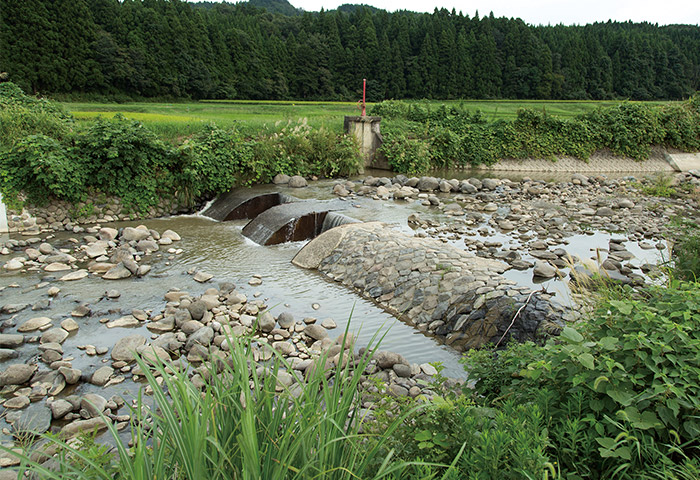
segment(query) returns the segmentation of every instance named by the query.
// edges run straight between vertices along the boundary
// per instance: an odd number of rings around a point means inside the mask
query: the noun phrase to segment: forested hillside
[[[345,7],[336,11],[284,15],[251,5],[203,2],[197,5],[178,0],[0,0],[0,71],[8,72],[11,79],[29,93],[103,95],[118,97],[175,97],[229,99],[301,99],[356,100],[362,79],[367,77],[369,99],[408,98],[638,99],[680,99],[700,89],[700,26],[663,25],[609,22],[582,26],[530,26],[518,19],[471,16],[442,9],[428,14]]]

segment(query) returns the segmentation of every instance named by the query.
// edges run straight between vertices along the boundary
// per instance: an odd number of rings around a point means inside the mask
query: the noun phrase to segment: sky
[[[662,25],[681,23],[700,25],[700,1],[696,0],[577,0],[573,1],[537,0],[356,0],[289,0],[292,5],[307,11],[319,11],[323,6],[327,11],[345,3],[362,3],[389,11],[406,10],[421,12],[432,12],[435,7],[459,10],[472,17],[477,9],[481,16],[488,15],[492,10],[496,17],[519,17],[527,23],[535,25],[542,24],[584,24],[610,20],[658,23]]]

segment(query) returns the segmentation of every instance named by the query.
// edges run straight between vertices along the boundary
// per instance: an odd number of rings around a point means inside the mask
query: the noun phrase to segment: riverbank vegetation
[[[164,141],[140,122],[127,119],[120,115],[87,123],[77,123],[72,116],[54,103],[27,96],[13,83],[0,84],[0,188],[5,199],[12,205],[23,199],[37,205],[46,204],[52,197],[76,203],[84,200],[91,191],[118,196],[136,211],[142,211],[157,204],[161,197],[175,197],[183,204],[192,205],[204,196],[209,197],[227,191],[236,186],[270,182],[276,174],[334,176],[355,173],[359,167],[358,149],[352,138],[323,128],[314,129],[302,122],[282,126],[278,129],[261,131],[254,135],[244,136],[234,124],[225,130],[212,125],[203,126],[194,134],[175,143]]]
[[[461,12],[437,9],[431,14],[402,11],[392,12],[349,4],[330,11],[300,12],[284,1],[221,2],[186,2],[179,0],[74,0],[66,4],[41,0],[4,0],[0,22],[0,69],[28,93],[54,94],[91,101],[125,101],[151,98],[317,100],[358,100],[361,96],[362,78],[368,79],[369,100],[438,98],[443,99],[472,98],[681,100],[699,89],[700,41],[699,26],[602,21],[587,25],[531,26],[516,18],[495,17],[484,12]]]
[[[359,149],[352,138],[324,125],[335,115],[317,105],[302,108],[318,112],[316,128],[305,120],[254,127],[218,114],[224,121],[224,128],[200,121],[182,121],[180,114],[134,121],[116,112],[113,117],[80,121],[55,102],[28,96],[12,83],[0,84],[0,190],[12,206],[22,199],[40,205],[53,197],[73,202],[83,201],[91,191],[120,196],[135,211],[143,211],[157,204],[161,196],[176,197],[181,204],[190,205],[237,186],[268,182],[277,174],[331,176],[356,174],[360,167]],[[665,104],[621,103],[595,109],[566,119],[535,109],[517,109],[513,118],[491,120],[468,104],[388,101],[372,105],[369,113],[383,116],[384,145],[381,150],[396,173],[419,174],[438,168],[490,165],[502,158],[552,158],[570,156],[586,159],[597,150],[608,149],[614,154],[645,160],[653,144],[690,151],[700,151],[700,106],[697,95],[686,101]],[[250,106],[244,106],[243,115],[251,115]]]
[[[648,158],[652,146],[656,145],[687,151],[700,151],[700,98],[696,96],[684,102],[655,105],[633,102],[626,102],[596,109],[567,119],[548,114],[546,110],[518,109],[515,119],[490,121],[479,111],[474,112],[457,105],[434,105],[397,101],[386,101],[374,105],[369,113],[383,117],[384,154],[393,170],[404,173],[422,173],[434,168],[464,167],[493,164],[502,158],[551,158],[569,156],[586,160],[596,151],[608,149],[615,155],[642,160]]]

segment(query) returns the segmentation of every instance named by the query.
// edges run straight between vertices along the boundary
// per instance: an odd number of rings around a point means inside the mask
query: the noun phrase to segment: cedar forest
[[[578,26],[529,26],[521,20],[435,9],[432,15],[402,11],[392,13],[367,7],[346,5],[332,11],[302,12],[283,2],[260,0],[236,4],[204,2],[190,3],[178,0],[0,0],[0,69],[28,93],[57,94],[86,98],[136,99],[145,97],[207,99],[280,99],[356,100],[362,77],[369,79],[368,100],[409,98],[624,99],[642,100],[683,99],[700,89],[700,27],[693,25],[660,26],[647,23],[609,22]]]

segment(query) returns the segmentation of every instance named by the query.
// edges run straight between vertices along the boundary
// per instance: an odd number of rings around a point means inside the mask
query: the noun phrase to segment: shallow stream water
[[[50,282],[61,288],[60,296],[52,301],[48,310],[32,311],[28,308],[16,314],[15,324],[37,316],[50,316],[56,325],[79,304],[88,303],[92,310],[92,316],[76,319],[81,329],[63,342],[64,358],[73,358],[74,367],[88,373],[111,361],[108,355],[88,357],[78,346],[89,344],[110,349],[119,338],[136,333],[152,336],[145,327],[107,329],[99,320],[104,318],[115,319],[127,314],[135,308],[160,312],[166,303],[162,296],[171,288],[178,288],[198,296],[210,286],[194,282],[191,271],[198,270],[213,274],[212,286],[225,281],[234,283],[250,299],[263,299],[275,316],[284,311],[291,311],[296,318],[314,317],[320,320],[331,318],[339,325],[330,335],[340,335],[350,322],[349,329],[358,335],[360,347],[366,345],[377,335],[382,336],[381,349],[398,352],[414,363],[442,362],[445,375],[459,378],[465,376],[458,353],[398,320],[374,303],[359,297],[353,291],[323,277],[315,271],[304,270],[291,264],[291,260],[306,242],[296,242],[270,246],[257,245],[242,235],[241,230],[247,221],[217,222],[200,215],[190,215],[170,218],[110,224],[115,228],[143,224],[160,232],[170,229],[179,233],[183,239],[172,246],[184,250],[180,255],[171,255],[162,251],[143,258],[142,263],[152,263],[154,269],[145,277],[116,281],[88,278],[72,282]],[[406,222],[412,212],[437,222],[450,220],[435,207],[424,206],[418,201],[379,201],[364,196],[346,200],[347,207],[341,213],[359,220],[386,222],[411,235],[414,231]],[[49,286],[42,283],[53,279],[43,272],[12,273],[3,271],[0,275],[0,304],[25,303],[31,305],[48,298],[46,292]],[[563,246],[569,253],[584,258],[595,257],[595,247],[606,248],[612,233],[594,231],[566,238]],[[504,275],[520,284],[556,292],[561,303],[570,304],[568,285],[564,280],[550,280],[542,284],[534,284],[531,271],[511,270]],[[284,192],[303,199],[331,200],[336,198],[332,193],[333,181],[318,181],[303,189],[281,188]],[[138,385],[129,380],[105,389],[86,383],[65,392],[80,394],[96,391],[106,398],[114,394],[128,395],[137,391]],[[642,250],[633,242],[627,242],[626,247],[641,262],[659,263],[663,256],[658,250]],[[5,363],[25,362],[38,354],[36,344],[26,342],[19,350],[20,357]],[[506,246],[519,246],[508,236],[492,230],[482,238],[501,242]],[[70,246],[70,237],[79,238],[76,234],[61,232],[48,242],[57,247]],[[262,285],[253,287],[247,283],[254,274],[262,275]],[[253,188],[253,192],[277,191],[277,187],[268,185]],[[117,299],[108,299],[105,293],[116,288],[122,295]],[[448,241],[459,248],[464,248],[464,242]],[[5,329],[5,333],[14,333],[15,329]],[[11,235],[18,240],[26,237]],[[41,362],[40,369],[48,368]]]

